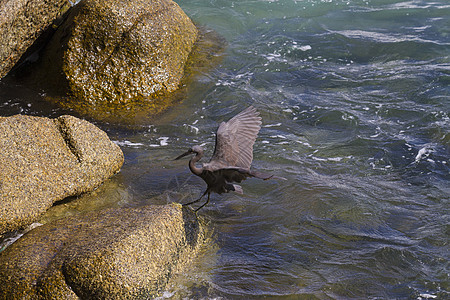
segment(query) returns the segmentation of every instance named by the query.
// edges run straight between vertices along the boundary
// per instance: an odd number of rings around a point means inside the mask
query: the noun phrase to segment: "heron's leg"
[[[205,206],[205,205],[209,203],[210,199],[210,194],[208,191],[208,197],[206,202],[195,210],[195,212],[199,211],[199,210]]]
[[[207,192],[208,194],[208,190],[206,190],[201,197],[193,201],[188,203],[182,204],[182,206],[187,206],[195,203],[201,200],[206,194]]]

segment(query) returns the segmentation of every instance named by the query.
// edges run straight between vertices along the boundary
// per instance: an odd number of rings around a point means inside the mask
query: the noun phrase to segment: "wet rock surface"
[[[37,91],[47,101],[49,106],[102,122],[130,126],[139,126],[158,117],[170,107],[182,101],[192,89],[193,79],[219,63],[222,57],[226,42],[223,37],[208,28],[196,27],[173,0],[145,1],[120,1],[86,0],[80,2],[52,24],[27,51],[9,74],[2,81],[9,84],[25,85],[33,91]],[[10,108],[15,114],[19,111]]]
[[[70,116],[63,116],[53,119],[20,115],[0,118],[0,236],[5,233],[31,224],[56,201],[92,190],[119,170],[123,163],[123,153],[117,145],[110,141],[105,132],[89,122]]]
[[[64,13],[70,6],[69,0],[54,0],[50,1],[34,0],[2,0],[0,3],[0,78],[6,75],[26,51],[40,35],[53,21]]]
[[[100,108],[106,106],[111,111],[132,101],[149,102],[145,110],[152,110],[156,113],[167,107],[167,103],[155,99],[173,92],[178,89],[184,70],[184,66],[198,36],[197,28],[176,3],[171,0],[146,1],[142,0],[127,1],[119,0],[84,0],[71,10],[66,22],[58,30],[47,48],[44,58],[46,66],[50,61],[56,62],[57,72],[62,70],[69,90],[72,96],[71,101],[80,103],[73,105],[79,110],[88,107]]]
[[[28,233],[0,254],[0,281],[2,285],[0,292],[0,299],[39,299],[43,298],[62,299],[120,299],[149,298],[155,295],[163,289],[171,276],[184,268],[201,244],[203,235],[201,227],[195,214],[189,208],[184,208],[179,204],[155,205],[134,208],[118,208],[89,213],[79,216],[61,219],[34,229]]]

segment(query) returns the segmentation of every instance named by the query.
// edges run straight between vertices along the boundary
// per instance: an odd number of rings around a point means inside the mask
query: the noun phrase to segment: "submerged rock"
[[[0,292],[0,299],[78,299],[122,299],[149,298],[155,295],[163,289],[173,274],[180,271],[195,253],[202,240],[203,234],[196,215],[189,208],[183,208],[179,203],[161,206],[148,206],[136,208],[116,208],[58,220],[32,230],[0,254],[0,281],[2,285]]]
[[[185,63],[197,38],[197,28],[176,3],[171,0],[158,0],[154,1],[140,0],[127,1],[121,0],[83,0],[71,11],[65,24],[58,29],[44,56],[45,60],[56,62],[60,60],[61,68],[74,102],[80,102],[88,106],[114,105],[125,104],[131,101],[144,101],[152,103],[148,108],[158,112],[167,106],[163,102],[153,100],[177,90],[183,75]]]
[[[54,20],[63,14],[70,6],[69,0],[54,0],[50,1],[34,0],[2,0],[0,3],[0,78],[4,77],[19,60],[26,51]]]
[[[104,132],[89,122],[70,116],[63,116],[53,119],[20,115],[0,118],[0,236],[6,232],[18,229],[32,223],[56,201],[92,190],[119,170],[123,163],[123,154],[119,147],[111,141]]]

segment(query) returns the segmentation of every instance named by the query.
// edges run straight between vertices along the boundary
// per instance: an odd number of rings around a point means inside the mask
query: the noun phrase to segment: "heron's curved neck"
[[[193,173],[198,176],[203,172],[203,168],[200,168],[195,165],[201,158],[203,154],[204,153],[197,153],[194,157],[190,159],[189,163],[189,167],[192,173]]]

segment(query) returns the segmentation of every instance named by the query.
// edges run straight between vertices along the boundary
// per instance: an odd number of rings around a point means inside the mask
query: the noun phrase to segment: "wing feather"
[[[217,132],[215,150],[208,167],[212,170],[227,167],[237,167],[245,169],[249,169],[253,159],[253,146],[261,126],[261,118],[256,110],[252,105],[235,116],[227,122],[222,122],[219,127]]]

